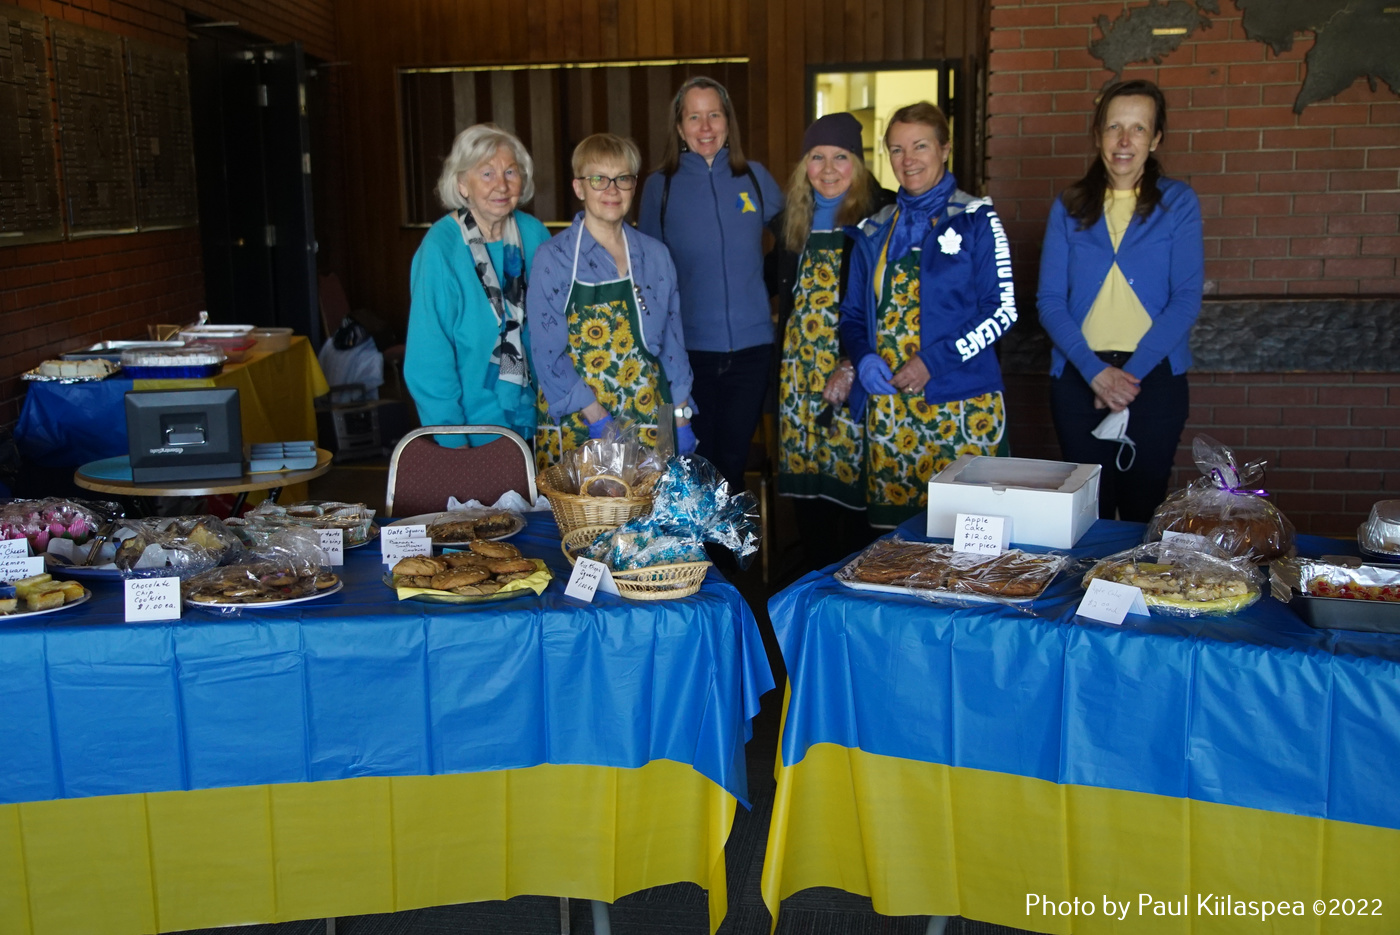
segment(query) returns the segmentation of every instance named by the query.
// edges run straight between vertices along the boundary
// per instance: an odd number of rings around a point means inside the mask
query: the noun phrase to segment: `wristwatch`
[[[690,420],[693,416],[693,408],[689,405],[675,407],[673,415],[677,419],[683,419]]]

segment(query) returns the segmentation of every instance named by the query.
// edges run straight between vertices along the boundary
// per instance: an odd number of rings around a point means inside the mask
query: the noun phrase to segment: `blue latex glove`
[[[676,434],[678,453],[683,454],[689,454],[695,452],[697,445],[697,441],[692,424],[688,423],[684,425],[678,425]]]
[[[858,362],[857,371],[861,384],[869,395],[892,395],[898,392],[891,382],[893,374],[889,367],[879,355],[874,353],[869,353]]]
[[[599,420],[589,424],[588,429],[590,439],[596,439],[602,437],[607,427],[613,424],[613,419],[610,414]]]

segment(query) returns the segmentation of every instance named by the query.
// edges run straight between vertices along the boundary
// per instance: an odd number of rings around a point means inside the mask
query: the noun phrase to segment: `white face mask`
[[[1120,445],[1115,461],[1119,471],[1125,472],[1130,470],[1135,460],[1136,451],[1134,442],[1128,435],[1129,410],[1125,408],[1117,412],[1110,412],[1091,433],[1094,437],[1111,442],[1118,441]],[[1129,455],[1128,465],[1124,465],[1121,459],[1126,448]]]

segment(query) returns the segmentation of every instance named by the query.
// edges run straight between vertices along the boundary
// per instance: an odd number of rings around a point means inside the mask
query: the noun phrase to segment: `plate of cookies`
[[[542,592],[552,578],[543,560],[524,557],[515,546],[502,542],[480,540],[471,542],[465,550],[448,552],[435,556],[418,556],[401,559],[384,577],[385,584],[397,591],[400,600],[412,599],[426,602],[460,604],[502,600]]]
[[[486,509],[470,509],[417,515],[394,521],[390,526],[422,525],[426,527],[427,536],[433,543],[434,547],[461,545],[475,541],[499,541],[511,538],[525,528],[526,522],[522,514],[508,510]]]
[[[275,608],[325,597],[340,591],[344,583],[336,574],[327,570],[291,568],[279,562],[265,561],[213,568],[182,582],[182,596],[186,606],[211,609]]]

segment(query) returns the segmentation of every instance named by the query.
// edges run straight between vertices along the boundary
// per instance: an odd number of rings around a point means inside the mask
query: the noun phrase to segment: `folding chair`
[[[439,426],[414,429],[400,440],[390,458],[385,504],[387,516],[408,516],[443,511],[450,495],[461,501],[475,499],[486,504],[493,503],[508,490],[515,490],[533,504],[537,496],[533,455],[522,437],[508,428],[491,425]],[[494,435],[501,436],[479,447],[443,448],[432,439],[437,435]]]

